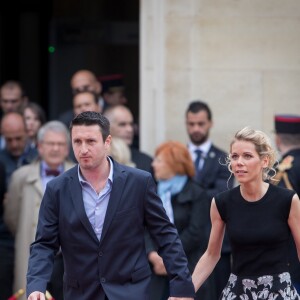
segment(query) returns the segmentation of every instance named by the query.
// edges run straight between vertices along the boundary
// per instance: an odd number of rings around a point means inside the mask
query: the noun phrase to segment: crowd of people
[[[19,289],[27,290],[19,299],[42,300],[47,289],[55,299],[164,300],[193,299],[210,300],[225,299],[299,299],[300,283],[300,232],[297,225],[300,221],[300,204],[298,195],[300,191],[300,115],[275,115],[274,122],[276,137],[275,142],[281,157],[279,162],[269,137],[261,131],[246,127],[236,133],[227,153],[212,142],[210,132],[213,125],[212,111],[206,102],[198,100],[189,103],[185,112],[186,130],[190,141],[186,144],[176,141],[166,141],[157,146],[153,157],[139,150],[135,142],[136,133],[133,115],[128,106],[124,87],[118,75],[99,78],[89,70],[79,70],[69,79],[73,96],[71,110],[62,113],[56,120],[47,120],[45,109],[30,100],[21,83],[14,81],[4,82],[0,88],[1,125],[0,146],[0,300],[6,300]]]

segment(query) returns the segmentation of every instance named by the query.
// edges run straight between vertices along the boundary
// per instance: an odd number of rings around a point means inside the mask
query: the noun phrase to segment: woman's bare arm
[[[299,198],[297,194],[296,193],[293,197],[291,207],[289,216],[288,221],[289,226],[291,230],[295,243],[297,251],[298,257],[300,260],[300,233],[299,229],[300,221],[300,202]]]
[[[208,245],[207,249],[198,262],[192,276],[192,279],[195,287],[195,291],[197,291],[212,272],[215,266],[220,258],[221,249],[223,241],[225,229],[225,223],[221,218],[219,213],[214,198],[212,201],[210,214],[211,216],[211,220],[212,226]]]

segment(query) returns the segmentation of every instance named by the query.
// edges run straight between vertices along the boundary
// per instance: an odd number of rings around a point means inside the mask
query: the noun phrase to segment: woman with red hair
[[[156,150],[154,159],[152,164],[155,177],[157,181],[157,190],[167,214],[169,218],[177,228],[181,240],[189,263],[190,272],[192,272],[199,258],[205,250],[208,240],[208,233],[210,229],[209,212],[209,208],[210,200],[203,189],[193,180],[195,172],[193,163],[188,150],[184,144],[176,141],[169,141],[160,145]],[[153,269],[153,274],[151,292],[152,294],[150,299],[157,300],[167,300],[169,295],[167,274],[162,259],[156,251],[155,245],[147,239],[147,243],[148,257]],[[197,299],[213,299],[211,293],[213,290],[209,288],[210,284],[208,282],[198,293]]]

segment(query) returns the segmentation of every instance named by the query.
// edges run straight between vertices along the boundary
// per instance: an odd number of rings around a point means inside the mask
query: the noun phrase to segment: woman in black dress
[[[228,191],[219,194],[213,199],[211,207],[211,216],[212,226],[209,243],[206,251],[200,259],[193,274],[193,280],[196,290],[202,285],[214,268],[219,258],[224,232],[226,226],[232,249],[233,264],[231,274],[227,284],[222,293],[220,299],[252,300],[261,299],[291,300],[300,298],[292,284],[289,272],[288,251],[289,238],[291,233],[295,241],[299,257],[300,251],[300,205],[299,198],[295,192],[269,184],[266,180],[270,179],[269,171],[274,174],[273,166],[276,160],[275,153],[267,136],[262,132],[247,127],[237,132],[231,144],[228,162],[228,167],[238,182],[238,186]]]

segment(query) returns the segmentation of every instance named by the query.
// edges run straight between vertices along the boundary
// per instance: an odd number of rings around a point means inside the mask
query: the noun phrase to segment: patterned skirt
[[[268,275],[257,277],[242,277],[232,274],[230,276],[226,286],[223,291],[219,299],[222,300],[257,300],[261,299],[270,300],[300,300],[300,297],[291,282],[290,274],[288,272],[284,272],[284,273],[272,275]]]

